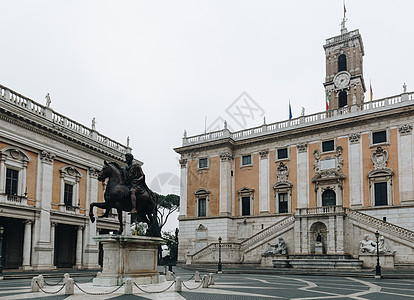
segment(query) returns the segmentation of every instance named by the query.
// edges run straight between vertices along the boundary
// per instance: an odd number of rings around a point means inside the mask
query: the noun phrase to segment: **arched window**
[[[339,99],[338,106],[339,108],[343,107],[347,105],[347,92],[345,91],[341,91],[339,94]]]
[[[336,195],[334,191],[330,189],[326,190],[325,190],[322,195],[322,206],[332,206],[336,205]]]
[[[347,71],[347,59],[345,54],[341,54],[338,58],[338,72],[345,71]]]

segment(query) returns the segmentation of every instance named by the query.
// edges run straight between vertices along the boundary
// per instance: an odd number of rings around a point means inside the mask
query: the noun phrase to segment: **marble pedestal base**
[[[315,254],[323,254],[323,246],[321,242],[316,242],[315,245]]]
[[[103,246],[103,269],[93,281],[93,285],[106,286],[119,286],[128,279],[132,279],[132,281],[138,284],[160,283],[160,279],[157,267],[158,247],[164,242],[161,238],[141,236],[101,235],[92,238],[97,242],[101,242]]]
[[[274,255],[270,254],[271,255],[262,256],[261,261],[261,266],[264,267],[284,268],[285,268],[289,267],[288,258],[288,256],[287,255],[273,254]]]
[[[363,263],[363,267],[366,268],[375,268],[377,263],[377,256],[374,252],[374,254],[367,254],[363,253],[365,254],[359,254],[359,258]],[[381,268],[390,269],[394,268],[394,254],[380,254],[379,256],[379,260]]]

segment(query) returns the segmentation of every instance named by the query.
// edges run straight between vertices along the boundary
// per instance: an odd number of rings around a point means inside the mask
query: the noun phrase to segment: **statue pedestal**
[[[321,242],[315,242],[315,254],[323,254],[323,246]]]
[[[128,279],[132,279],[132,281],[138,284],[147,284],[160,282],[157,263],[158,255],[158,248],[163,242],[162,238],[141,236],[101,235],[92,238],[97,242],[103,243],[103,269],[93,281],[93,285],[104,286],[119,286]]]
[[[289,268],[288,257],[287,255],[275,254],[266,254],[268,255],[263,255],[261,259],[261,266],[264,267],[284,268]]]
[[[363,262],[363,267],[366,268],[375,268],[377,263],[377,257],[376,253],[370,254],[372,253],[360,253],[358,258]],[[381,268],[390,269],[394,268],[394,254],[380,254],[379,257],[380,264]]]

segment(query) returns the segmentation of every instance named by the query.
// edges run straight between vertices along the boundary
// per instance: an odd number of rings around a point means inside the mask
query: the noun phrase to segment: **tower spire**
[[[347,10],[346,12],[345,0],[344,0],[343,4],[344,14],[341,24],[341,34],[343,34],[347,33],[347,29],[345,25],[345,24],[348,19],[346,18],[346,14]]]

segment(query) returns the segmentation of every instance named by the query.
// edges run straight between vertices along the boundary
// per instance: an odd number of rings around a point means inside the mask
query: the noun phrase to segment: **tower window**
[[[338,72],[345,71],[347,71],[347,59],[345,54],[341,54],[338,58]]]
[[[347,105],[347,95],[346,91],[341,91],[339,94],[339,101],[338,106],[339,108],[343,107]]]

